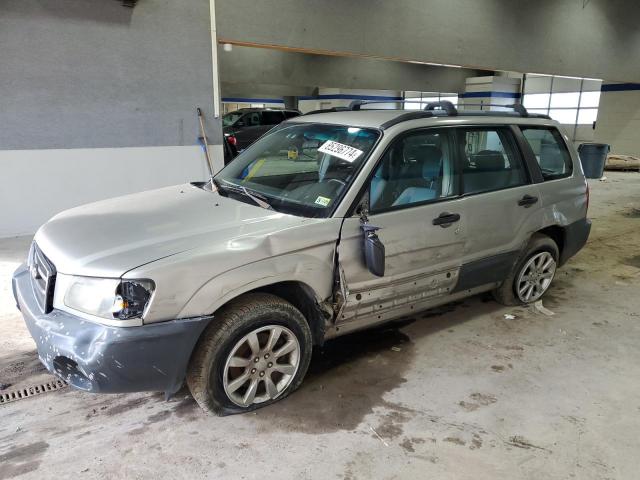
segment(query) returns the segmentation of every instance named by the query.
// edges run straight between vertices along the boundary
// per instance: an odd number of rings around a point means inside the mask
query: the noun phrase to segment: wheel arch
[[[243,288],[236,290],[231,294],[227,295],[222,302],[218,302],[212,312],[212,318],[211,323],[215,323],[216,319],[216,313],[233,302],[251,293],[269,293],[278,297],[290,303],[300,311],[308,323],[312,333],[313,345],[321,345],[324,341],[326,326],[331,317],[330,307],[322,307],[327,303],[322,301],[313,288],[307,284],[299,280],[282,280],[270,283],[266,283],[251,287],[247,286]],[[203,331],[200,336],[204,335]]]
[[[537,231],[536,233],[545,235],[553,240],[556,244],[558,248],[559,253],[559,257],[558,262],[559,266],[564,263],[563,258],[564,246],[565,248],[566,232],[565,227],[558,225],[551,225]]]
[[[308,285],[300,281],[282,281],[272,284],[263,286],[250,291],[243,294],[259,292],[269,293],[279,297],[287,301],[297,308],[303,315],[307,321],[311,330],[314,345],[323,345],[327,322],[331,316],[328,309],[322,308],[312,288]]]

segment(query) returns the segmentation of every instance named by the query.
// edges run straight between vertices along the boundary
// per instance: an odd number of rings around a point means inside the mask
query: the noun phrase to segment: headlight
[[[109,279],[86,277],[72,277],[64,295],[64,304],[68,307],[92,315],[108,319],[119,319],[123,320],[142,316],[152,294],[155,286],[151,280],[131,280]]]

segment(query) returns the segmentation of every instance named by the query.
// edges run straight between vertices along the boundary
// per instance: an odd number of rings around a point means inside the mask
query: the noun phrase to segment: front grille
[[[34,241],[29,258],[29,263],[31,283],[35,299],[42,312],[49,313],[53,308],[53,295],[55,286],[56,270],[53,264],[42,252]]]

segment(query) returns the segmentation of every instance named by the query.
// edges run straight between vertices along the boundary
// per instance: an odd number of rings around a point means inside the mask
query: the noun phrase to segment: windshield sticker
[[[318,151],[324,153],[340,158],[349,162],[355,161],[360,155],[364,153],[363,151],[350,146],[329,140],[325,142],[322,146],[318,148]]]
[[[291,146],[293,147],[289,147],[288,154],[288,159],[291,160],[297,160],[299,155],[298,150],[295,146]]]
[[[315,201],[314,203],[322,206],[325,207],[331,202],[331,199],[326,197],[320,196],[318,196]]]

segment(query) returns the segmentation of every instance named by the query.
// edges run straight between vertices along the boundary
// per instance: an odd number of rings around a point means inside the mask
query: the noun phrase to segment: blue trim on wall
[[[460,94],[459,97],[464,99],[465,98],[512,98],[516,99],[521,98],[521,94],[518,92],[499,92],[490,91],[486,92],[468,92]]]
[[[624,83],[620,84],[606,84],[601,86],[601,92],[611,92],[632,91],[636,91],[640,90],[640,84],[636,83]]]
[[[223,97],[221,102],[234,103],[279,103],[284,104],[284,100],[275,98],[254,98],[232,97]]]
[[[386,96],[366,95],[344,94],[322,94],[324,95],[308,96],[301,96],[297,98],[300,100],[363,100],[386,101],[402,101],[404,98],[397,96]]]

